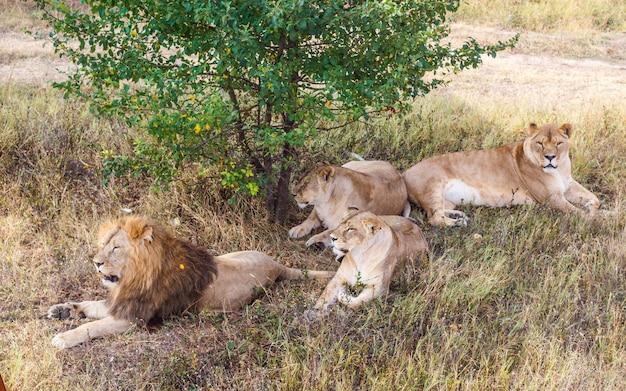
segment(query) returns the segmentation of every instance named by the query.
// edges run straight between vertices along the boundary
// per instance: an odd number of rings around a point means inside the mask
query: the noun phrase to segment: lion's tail
[[[318,271],[314,270],[298,269],[285,267],[280,277],[282,279],[288,280],[307,279],[329,279],[333,277],[335,273],[334,271]]]

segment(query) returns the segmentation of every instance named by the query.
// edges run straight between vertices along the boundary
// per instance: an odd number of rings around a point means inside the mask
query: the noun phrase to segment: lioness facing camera
[[[390,283],[395,274],[402,269],[406,262],[428,252],[428,245],[420,228],[411,220],[401,216],[377,216],[367,211],[352,210],[345,215],[345,219],[330,235],[333,251],[342,260],[339,268],[316,303],[315,310],[325,310],[336,303],[340,303],[354,309],[380,296],[388,293]]]
[[[405,171],[403,175],[410,200],[420,206],[426,211],[429,223],[435,225],[466,225],[466,217],[464,213],[454,209],[457,205],[466,204],[482,205],[497,207],[545,202],[555,209],[564,212],[577,212],[581,210],[572,203],[585,207],[591,217],[599,210],[599,199],[571,177],[571,163],[568,153],[573,127],[566,123],[557,128],[554,124],[541,126],[531,123],[529,127],[529,135],[525,140],[497,148],[465,152],[458,152],[426,158]]]

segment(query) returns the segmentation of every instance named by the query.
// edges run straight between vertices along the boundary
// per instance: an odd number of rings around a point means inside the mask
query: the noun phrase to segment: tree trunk
[[[292,169],[283,163],[278,175],[277,187],[276,187],[277,191],[275,209],[275,221],[280,224],[284,224],[286,220],[289,203],[291,199],[290,182]]]
[[[264,167],[268,180],[265,185],[266,197],[266,208],[269,214],[269,219],[282,225],[286,220],[288,208],[291,198],[290,184],[292,169],[289,162],[293,157],[294,152],[291,146],[285,145],[282,154],[279,158],[266,157],[264,163]],[[276,169],[279,165],[278,172],[273,176]]]

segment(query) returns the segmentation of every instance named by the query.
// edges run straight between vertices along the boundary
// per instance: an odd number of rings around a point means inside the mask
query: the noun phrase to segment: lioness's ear
[[[364,221],[365,226],[367,230],[367,232],[373,233],[380,229],[380,225],[377,221],[368,219],[369,220]]]
[[[329,181],[327,180],[333,176],[334,176],[334,171],[335,171],[333,166],[326,166],[319,171],[319,177],[323,179],[323,181]]]
[[[573,126],[569,123],[565,123],[561,125],[559,129],[563,131],[564,132],[566,136],[571,137],[572,131],[573,133]]]
[[[539,130],[538,126],[534,123],[530,123],[529,126],[528,130],[529,134],[533,134]]]
[[[343,215],[342,220],[342,221],[346,221],[354,216],[359,213],[359,209],[357,207],[353,206],[349,206]]]

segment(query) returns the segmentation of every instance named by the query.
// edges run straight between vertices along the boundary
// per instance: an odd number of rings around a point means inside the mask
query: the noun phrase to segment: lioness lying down
[[[245,251],[213,256],[206,251],[186,241],[176,237],[161,226],[144,217],[132,216],[109,222],[102,226],[98,251],[93,261],[98,272],[103,275],[103,284],[111,290],[107,300],[56,304],[48,310],[48,318],[59,319],[85,317],[99,319],[56,335],[51,342],[58,348],[69,348],[93,338],[126,332],[135,324],[142,325],[190,310],[207,309],[217,311],[229,311],[236,310],[247,304],[261,291],[279,279],[330,278],[335,272],[317,271],[303,271],[283,266],[264,253],[253,251]]]
[[[333,250],[338,257],[342,257],[341,264],[315,305],[315,309],[326,309],[338,302],[354,309],[380,296],[388,293],[391,280],[396,273],[401,270],[408,260],[428,251],[428,246],[421,230],[412,220],[399,216],[377,216],[367,211],[350,211],[343,222],[330,234]]]
[[[293,190],[294,196],[300,208],[304,208],[309,205],[313,205],[313,210],[305,221],[289,230],[290,238],[301,238],[321,226],[331,230],[338,226],[342,222],[346,208],[353,207],[382,215],[402,215],[406,217],[410,214],[410,206],[408,202],[405,184],[400,174],[390,163],[382,161],[352,161],[341,166],[318,164],[302,178]],[[312,237],[306,244],[308,246],[321,240]]]
[[[410,200],[420,206],[426,211],[430,224],[439,225],[466,225],[466,218],[464,213],[453,208],[464,203],[497,207],[545,202],[555,209],[564,212],[577,212],[581,210],[572,203],[584,206],[592,217],[597,212],[599,205],[599,199],[571,177],[571,164],[568,152],[573,129],[571,124],[564,124],[559,127],[552,125],[537,126],[531,122],[529,129],[529,135],[525,140],[493,149],[451,153],[425,159],[410,168],[403,174]]]

